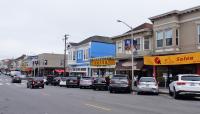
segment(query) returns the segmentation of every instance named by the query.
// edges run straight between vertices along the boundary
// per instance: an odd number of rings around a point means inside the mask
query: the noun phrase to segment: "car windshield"
[[[127,79],[127,75],[115,75],[111,78],[114,79]]]
[[[37,77],[33,79],[37,80],[43,80],[45,78],[41,77]]]
[[[200,76],[183,76],[182,75],[181,80],[186,81],[200,81]]]
[[[142,78],[141,77],[140,82],[154,82],[156,81],[152,78]]]

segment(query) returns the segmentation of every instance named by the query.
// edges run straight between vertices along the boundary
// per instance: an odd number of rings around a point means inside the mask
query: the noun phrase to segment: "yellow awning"
[[[191,64],[200,63],[200,52],[196,52],[196,53],[178,54],[176,55],[160,56],[144,56],[144,64],[147,65],[176,65],[187,64]]]

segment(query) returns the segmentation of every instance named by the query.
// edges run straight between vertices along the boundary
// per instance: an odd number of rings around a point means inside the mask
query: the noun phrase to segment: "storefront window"
[[[156,36],[156,40],[157,44],[156,42],[158,48],[159,47],[163,47],[163,33],[164,32],[160,31],[155,34],[157,34]]]
[[[168,30],[166,30],[165,33],[166,46],[171,46],[172,44],[172,35],[173,37],[172,30],[170,29]]]

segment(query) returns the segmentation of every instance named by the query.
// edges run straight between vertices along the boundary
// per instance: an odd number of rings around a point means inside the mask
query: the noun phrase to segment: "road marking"
[[[51,96],[49,94],[45,93],[40,93],[44,96]]]
[[[3,85],[1,82],[0,85]]]
[[[107,108],[100,106],[89,104],[85,104],[86,106],[91,107],[98,109],[104,110],[107,111],[111,111],[111,109],[109,108]]]
[[[12,85],[10,83],[6,83],[8,85]]]

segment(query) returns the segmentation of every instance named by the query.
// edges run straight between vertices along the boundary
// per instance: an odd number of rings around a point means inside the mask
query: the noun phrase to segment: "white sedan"
[[[169,94],[175,98],[176,99],[180,97],[180,95],[188,95],[192,97],[199,96],[200,96],[200,75],[194,74],[180,74],[174,77],[173,78],[173,82],[170,83],[169,88]]]
[[[157,95],[159,94],[158,84],[155,78],[153,77],[141,77],[138,83],[137,88],[137,94],[144,93],[153,93]]]
[[[62,77],[59,83],[60,88],[61,87],[66,86],[66,83],[67,77]]]

